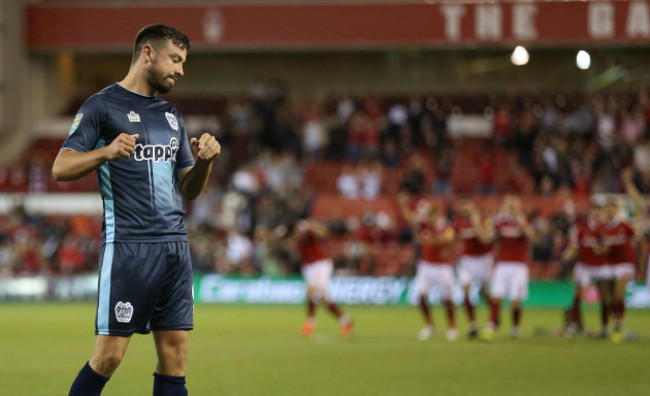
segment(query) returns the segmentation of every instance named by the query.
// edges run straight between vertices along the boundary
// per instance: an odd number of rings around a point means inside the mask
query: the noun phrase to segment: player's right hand
[[[131,134],[122,133],[116,137],[107,148],[108,150],[108,160],[112,160],[120,158],[129,158],[133,154],[136,145],[136,141],[140,136],[137,134],[129,135]]]

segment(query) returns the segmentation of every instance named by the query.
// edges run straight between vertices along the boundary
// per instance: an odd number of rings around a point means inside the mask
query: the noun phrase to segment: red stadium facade
[[[519,43],[559,46],[582,44],[646,44],[650,38],[650,3],[641,0],[579,1],[483,2],[415,4],[334,4],[225,5],[221,6],[190,5],[186,6],[106,5],[57,5],[35,4],[26,7],[26,45],[31,50],[85,49],[97,51],[130,49],[133,31],[148,23],[164,22],[178,27],[192,37],[194,46],[203,50],[293,48],[346,48],[350,49],[413,46],[442,47],[493,45],[508,45]],[[119,21],[121,29],[115,29],[115,21]]]

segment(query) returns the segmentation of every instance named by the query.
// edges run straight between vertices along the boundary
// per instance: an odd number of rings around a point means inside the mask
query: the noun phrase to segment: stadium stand
[[[290,252],[278,252],[261,257],[254,233],[260,227],[271,229],[278,224],[308,215],[329,225],[334,234],[329,246],[341,272],[378,275],[404,275],[411,271],[415,252],[396,206],[396,194],[402,190],[443,204],[451,217],[456,194],[472,194],[486,216],[497,212],[502,194],[512,192],[525,195],[525,210],[545,236],[532,251],[531,274],[536,278],[562,277],[564,269],[557,256],[566,242],[567,217],[578,215],[591,193],[620,193],[618,172],[630,163],[637,167],[636,181],[642,191],[647,191],[646,152],[650,112],[644,91],[583,95],[562,94],[499,96],[471,95],[452,97],[428,95],[392,96],[331,96],[316,104],[289,103],[286,93],[271,97],[248,96],[181,98],[179,102],[195,135],[206,122],[215,124],[226,155],[220,162],[208,194],[188,206],[193,239],[212,241],[195,252],[197,270],[233,273],[264,273],[269,266],[261,262],[269,257],[281,261],[281,273],[296,271],[297,265]],[[7,192],[43,191],[56,192],[96,191],[94,174],[74,183],[53,183],[48,171],[63,139],[47,136],[35,139],[22,155],[21,165],[0,169],[0,190]],[[451,134],[447,124],[460,117],[477,114],[489,121],[491,137]],[[236,257],[245,257],[244,262],[230,263],[220,256],[227,250],[227,240],[234,232],[251,241],[251,251]],[[357,183],[358,197],[350,199],[344,197],[339,180],[345,172],[350,174],[347,182]],[[18,259],[2,267],[18,274],[35,268]],[[66,266],[55,256],[41,267],[60,273]],[[67,246],[67,227],[59,227],[58,249]],[[79,101],[73,101],[66,111],[68,118]],[[91,239],[95,244],[99,230],[94,228]],[[84,269],[92,269],[96,260],[89,260]],[[38,223],[61,222],[45,217]],[[606,129],[612,119],[616,128]]]

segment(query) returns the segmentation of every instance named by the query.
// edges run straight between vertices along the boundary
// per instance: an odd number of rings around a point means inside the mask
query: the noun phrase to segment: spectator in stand
[[[35,157],[30,160],[28,171],[28,191],[31,193],[43,193],[48,191],[49,170],[44,159],[40,157]]]
[[[411,96],[408,107],[408,124],[412,133],[413,140],[413,144],[417,147],[424,143],[424,140],[422,134],[422,130],[423,108],[422,104],[421,99],[416,96]]]
[[[260,269],[260,274],[264,276],[280,276],[285,274],[285,270],[280,260],[272,254],[272,233],[266,227],[258,226],[255,230],[255,237],[253,243],[253,257],[255,267]]]
[[[388,126],[386,132],[386,139],[396,142],[400,140],[401,130],[408,122],[409,118],[409,114],[407,109],[405,105],[399,102],[394,102],[390,107],[388,111]]]
[[[568,117],[571,132],[577,137],[584,140],[592,140],[595,134],[596,124],[596,116],[590,102],[585,98],[580,99],[572,98],[574,109]]]
[[[508,147],[510,143],[511,133],[511,107],[509,103],[505,103],[497,109],[493,119],[493,140],[496,146],[501,147]]]
[[[299,137],[297,118],[292,109],[286,102],[276,110],[276,121],[274,127],[276,139],[278,139],[280,143],[279,147],[276,147],[276,151],[282,151],[290,155],[295,159],[300,160],[302,157],[303,149],[300,135]]]
[[[341,175],[337,178],[337,189],[345,198],[350,199],[357,199],[360,195],[360,185],[359,176],[356,170],[351,166],[345,166],[342,171]]]
[[[531,107],[527,105],[521,112],[513,129],[513,143],[518,152],[517,156],[519,163],[528,169],[530,169],[531,165],[530,154],[533,149],[535,141],[538,135],[538,128],[537,119],[535,116]]]
[[[498,193],[495,181],[495,176],[494,172],[493,159],[488,153],[482,153],[480,162],[478,170],[476,193],[478,195],[495,195]]]
[[[385,167],[394,169],[399,167],[400,163],[400,157],[396,143],[391,140],[385,140],[382,146],[382,162]]]
[[[353,99],[349,96],[343,96],[337,100],[336,109],[336,116],[340,123],[344,124],[348,122],[357,109],[357,105]]]
[[[27,192],[28,188],[28,176],[24,165],[15,165],[10,169],[9,190],[11,192]]]
[[[609,107],[608,103],[605,98],[599,96],[594,99],[594,106],[596,111],[597,129],[596,128],[598,140],[601,147],[606,150],[611,150],[616,142],[616,126],[615,113],[613,108]]]
[[[553,101],[552,98],[547,96],[543,100],[543,105],[542,114],[539,121],[540,127],[540,132],[543,134],[554,133],[558,131],[560,127],[560,123],[562,119],[562,115]]]
[[[631,146],[635,145],[640,139],[646,128],[645,119],[640,106],[634,105],[630,110],[624,109],[621,115],[621,136],[624,143]]]
[[[365,135],[368,122],[368,116],[363,112],[358,110],[351,118],[349,122],[346,152],[347,150],[347,159],[351,161],[359,161],[363,155],[364,143],[366,139]]]
[[[437,106],[431,115],[430,126],[429,144],[428,145],[435,153],[446,149],[449,145],[449,139],[447,131],[447,115],[445,111],[441,106]]]
[[[409,166],[405,173],[401,183],[401,189],[413,195],[421,194],[425,191],[426,181],[426,161],[423,156],[415,152],[409,159]]]
[[[13,270],[14,256],[12,245],[5,240],[0,241],[0,278],[3,278],[12,276],[14,272]]]
[[[79,245],[79,242],[77,238],[68,238],[60,248],[58,254],[59,267],[62,274],[66,274],[67,275],[77,273],[83,271],[86,259]]]
[[[360,196],[365,200],[374,200],[378,198],[381,192],[382,180],[382,168],[381,163],[377,160],[367,160],[361,162],[359,168],[358,172],[360,183]]]
[[[287,188],[288,186],[301,183],[303,175],[300,168],[297,164],[297,160],[287,152],[277,153],[271,151],[260,159],[259,164],[264,174],[267,185],[274,191],[280,191]]]
[[[237,229],[234,229],[229,232],[228,231],[226,256],[228,263],[229,272],[249,274],[254,272],[252,268],[253,248],[252,241],[247,236]]]
[[[525,194],[532,193],[535,189],[535,185],[533,177],[529,173],[526,169],[519,165],[517,161],[513,159],[510,163],[509,167],[508,176],[509,178],[507,183],[508,191],[517,194]]]
[[[432,193],[435,195],[451,195],[453,188],[451,181],[451,175],[454,158],[453,151],[448,148],[437,152],[434,158],[434,170],[435,176],[432,188]]]
[[[305,152],[308,156],[310,158],[317,160],[321,159],[327,142],[327,138],[325,130],[325,126],[319,116],[317,109],[313,108],[307,108],[305,111],[302,129],[303,143]]]
[[[362,217],[361,226],[356,230],[356,234],[360,240],[368,243],[379,242],[385,243],[394,239],[392,220],[390,218],[385,212],[381,211],[375,213],[372,208],[367,208]]]
[[[573,183],[573,192],[577,195],[584,197],[588,197],[590,192],[589,190],[590,188],[591,176],[589,171],[583,162],[576,158],[573,161],[571,165],[571,175]]]

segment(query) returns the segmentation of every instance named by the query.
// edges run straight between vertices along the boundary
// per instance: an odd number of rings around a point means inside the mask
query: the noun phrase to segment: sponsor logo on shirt
[[[166,162],[171,161],[176,161],[176,155],[179,147],[178,140],[174,137],[172,137],[168,145],[149,145],[137,144],[134,153],[134,159],[137,161],[145,161],[152,160],[156,162],[162,161]]]
[[[126,302],[118,301],[114,308],[116,319],[119,323],[130,323],[133,313],[133,307],[130,302]]]
[[[130,111],[127,115],[129,122],[133,123],[137,123],[141,122],[139,114],[133,111]]]
[[[165,112],[165,116],[170,126],[173,130],[177,131],[179,130],[179,126],[177,118],[171,113],[167,112]]]
[[[71,126],[69,133],[69,135],[73,134],[77,129],[78,128],[83,117],[83,113],[78,113],[75,117]]]

